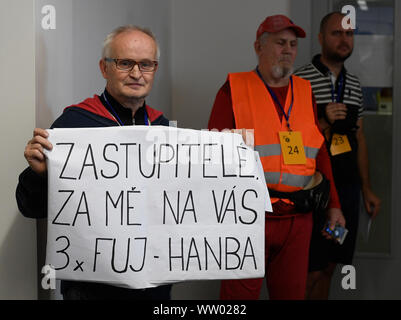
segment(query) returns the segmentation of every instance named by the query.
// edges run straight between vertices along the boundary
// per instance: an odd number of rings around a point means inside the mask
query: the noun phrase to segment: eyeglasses
[[[154,72],[158,65],[157,61],[146,60],[138,61],[140,62],[130,59],[121,59],[105,58],[105,61],[109,62],[114,61],[116,65],[117,69],[124,71],[132,71],[132,69],[136,66],[134,65],[138,65],[139,70],[142,72]]]

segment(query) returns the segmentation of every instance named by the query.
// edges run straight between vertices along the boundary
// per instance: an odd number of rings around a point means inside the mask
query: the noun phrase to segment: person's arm
[[[329,203],[327,209],[327,221],[330,225],[330,229],[333,230],[337,224],[345,227],[346,222],[344,216],[343,216],[339,199],[332,172],[331,164],[327,150],[327,149],[324,143],[318,153],[317,160],[317,165],[316,163],[317,170],[324,174],[326,178],[330,181],[330,196]],[[331,236],[325,232],[323,234],[326,238],[331,239]]]
[[[47,171],[46,158],[44,154],[44,149],[51,150],[53,145],[47,140],[48,134],[46,130],[38,128],[36,128],[33,134],[33,138],[28,142],[24,152],[24,156],[30,166],[22,172],[19,177],[19,182],[16,191],[16,197],[18,208],[23,215],[30,218],[43,218],[47,217]]]
[[[30,167],[34,172],[40,176],[44,176],[47,174],[47,170],[46,157],[43,150],[52,150],[52,145],[47,139],[49,135],[45,129],[37,128],[33,132],[33,137],[30,141],[29,140],[25,149],[24,156],[28,163]]]
[[[357,159],[358,165],[359,174],[361,179],[362,188],[362,192],[364,200],[364,204],[367,211],[371,216],[372,218],[376,217],[380,208],[380,199],[372,192],[371,187],[369,176],[369,170],[368,153],[366,141],[363,131],[363,120],[359,119],[357,123],[358,128],[356,134],[358,145]]]
[[[345,104],[341,103],[328,103],[325,109],[325,117],[319,120],[326,124],[322,126],[330,126],[337,120],[343,120],[346,118],[347,114],[347,108]]]
[[[214,103],[209,120],[208,127],[209,130],[216,129],[220,131],[227,129],[235,129],[235,121],[234,114],[232,106],[231,93],[229,82],[227,81],[220,89],[217,94]]]
[[[334,177],[333,177],[331,164],[327,149],[325,144],[323,144],[318,153],[316,160],[316,170],[322,173],[330,182],[330,197],[328,205],[328,208],[341,208],[341,207],[336,187],[334,181]]]
[[[36,173],[29,167],[28,167],[19,175],[19,179],[15,194],[18,207],[23,216],[30,218],[47,218],[47,179],[45,176],[41,176]]]

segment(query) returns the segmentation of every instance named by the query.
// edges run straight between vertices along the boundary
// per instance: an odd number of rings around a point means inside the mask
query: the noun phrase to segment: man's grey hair
[[[156,45],[157,52],[156,53],[156,60],[159,61],[160,57],[160,50],[158,42],[155,36],[151,30],[147,28],[143,28],[138,26],[132,25],[124,25],[126,26],[121,26],[112,31],[110,34],[108,34],[103,43],[102,54],[102,59],[106,58],[110,58],[111,50],[111,45],[116,36],[117,36],[125,32],[134,31],[139,31],[144,33],[149,36],[155,41]]]
[[[266,41],[268,37],[271,33],[268,32],[264,32],[258,39],[261,44],[264,44]]]

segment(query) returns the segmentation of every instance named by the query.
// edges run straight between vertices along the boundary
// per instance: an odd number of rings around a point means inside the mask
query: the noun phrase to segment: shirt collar
[[[328,76],[330,73],[330,71],[328,67],[321,62],[321,54],[318,54],[314,56],[312,62],[313,66],[323,75]],[[343,65],[342,71],[341,69],[340,76],[341,74],[344,76],[346,75],[347,71]]]
[[[131,109],[126,108],[122,106],[105,88],[104,93],[108,101],[112,108],[104,101],[102,101],[105,106],[110,113],[115,117],[116,112],[118,117],[122,121],[124,125],[134,125],[132,124],[141,125],[145,125],[145,121],[146,103],[144,102],[143,106],[138,109],[135,114],[133,120],[132,113]]]

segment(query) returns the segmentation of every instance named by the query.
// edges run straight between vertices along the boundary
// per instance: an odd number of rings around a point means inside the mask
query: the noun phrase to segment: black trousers
[[[316,271],[320,271],[326,269],[330,262],[338,264],[351,265],[353,260],[357,236],[357,232],[359,219],[360,193],[361,193],[360,184],[348,184],[336,185],[341,205],[342,211],[346,221],[346,227],[349,231],[342,246],[332,240],[325,239],[321,234],[326,219],[324,214],[319,215],[322,219],[315,217],[310,246],[309,257],[309,272]]]

